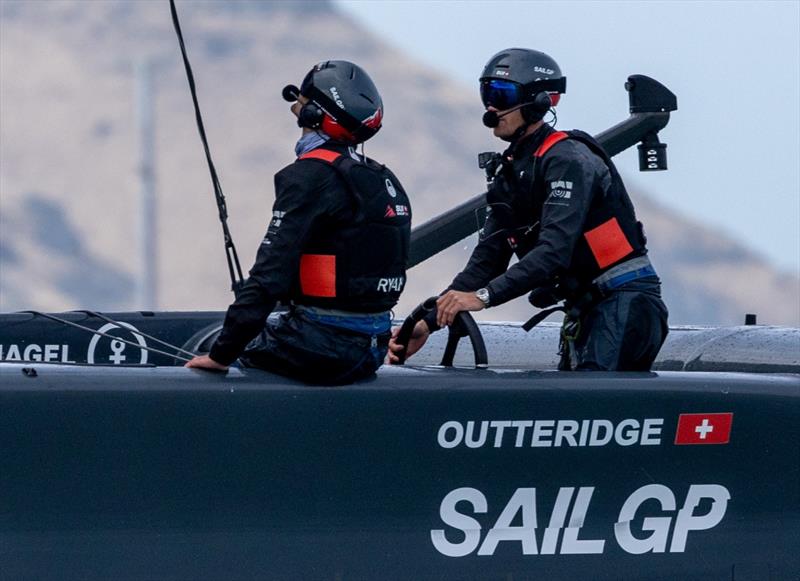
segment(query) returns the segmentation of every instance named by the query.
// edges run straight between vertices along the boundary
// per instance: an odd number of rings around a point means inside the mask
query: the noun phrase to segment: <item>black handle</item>
[[[407,346],[416,324],[435,308],[436,302],[439,296],[434,296],[427,299],[415,308],[409,316],[405,319],[395,340],[395,343],[404,347],[403,351],[398,354],[398,365],[403,365],[407,356]]]
[[[443,357],[440,364],[443,366],[452,367],[455,354],[460,339],[465,336],[469,337],[473,349],[476,368],[484,368],[488,367],[488,358],[485,343],[479,328],[474,319],[468,311],[461,311],[456,316],[454,323],[450,326],[448,338]]]

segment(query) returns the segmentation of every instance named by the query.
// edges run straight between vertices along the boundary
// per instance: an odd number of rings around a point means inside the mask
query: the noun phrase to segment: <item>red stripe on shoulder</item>
[[[314,149],[299,156],[298,158],[299,160],[306,159],[316,159],[331,163],[340,157],[340,153],[334,151],[323,149]]]
[[[543,157],[546,153],[552,146],[561,141],[568,138],[570,136],[565,132],[555,132],[546,137],[545,139],[538,149],[535,151],[534,156],[537,157]]]

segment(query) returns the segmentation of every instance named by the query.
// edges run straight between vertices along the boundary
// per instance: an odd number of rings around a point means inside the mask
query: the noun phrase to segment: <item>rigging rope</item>
[[[151,352],[188,362],[192,359],[176,354],[168,353],[158,349],[137,343],[97,330],[42,312],[33,310],[25,310],[20,313],[29,313],[35,316],[40,316],[60,323],[65,325],[74,327],[87,332],[98,335],[138,348]],[[181,352],[188,353],[182,349],[157,339],[157,341],[169,347]],[[131,330],[131,334],[143,336],[145,335],[138,331]],[[109,319],[108,320],[121,326],[121,324]]]
[[[132,332],[150,340],[172,349],[174,349],[178,352],[183,353],[193,358],[197,354],[171,344],[156,337],[138,330]],[[93,317],[98,318],[106,322],[122,327],[123,325],[119,322],[112,319],[100,313],[89,310],[77,310],[73,312],[83,313]]]
[[[227,209],[225,199],[214,164],[212,160],[210,150],[198,101],[195,82],[185,45],[174,0],[170,0],[170,7],[174,28],[178,38],[188,82],[193,101],[198,131],[202,140],[214,190],[224,237],[225,249],[232,290],[236,296],[243,283],[243,275],[236,250],[227,223]]]

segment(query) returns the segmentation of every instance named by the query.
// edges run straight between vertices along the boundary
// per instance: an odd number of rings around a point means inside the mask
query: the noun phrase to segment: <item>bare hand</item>
[[[457,314],[462,311],[479,311],[485,308],[484,303],[476,296],[475,292],[467,292],[451,290],[437,299],[437,324],[441,327],[450,326],[453,322]]]
[[[395,327],[392,332],[392,336],[389,343],[388,360],[391,365],[399,364],[399,359],[398,354],[407,348],[407,352],[406,359],[410,358],[413,354],[420,350],[427,340],[430,334],[428,326],[425,321],[418,321],[413,330],[407,346],[405,347],[396,343],[396,339],[401,327]]]
[[[212,359],[207,355],[201,355],[193,358],[193,359],[186,363],[184,367],[202,369],[214,371],[228,371],[228,366],[220,364]]]

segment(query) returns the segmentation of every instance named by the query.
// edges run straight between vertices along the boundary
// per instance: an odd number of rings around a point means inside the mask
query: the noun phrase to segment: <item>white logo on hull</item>
[[[448,449],[464,446],[470,448],[495,447],[493,448],[606,446],[612,442],[621,446],[642,445],[660,445],[663,418],[648,418],[641,420],[629,418],[616,423],[603,419],[569,420],[490,420],[461,422],[457,421],[448,421],[440,426],[437,436],[438,446]]]
[[[69,344],[34,344],[20,345],[14,344],[4,345],[0,344],[0,361],[18,361],[76,363],[69,358]]]
[[[501,542],[514,544],[523,555],[586,554],[604,554],[607,542],[605,538],[580,538],[596,487],[570,487],[559,488],[547,526],[543,527],[539,520],[536,488],[517,488],[492,527],[484,531],[481,522],[471,515],[488,513],[488,500],[482,492],[474,488],[465,487],[453,490],[442,500],[439,513],[442,521],[450,529],[431,529],[430,534],[431,542],[438,552],[448,557],[463,557],[475,553],[479,556],[492,556]],[[637,489],[624,502],[616,522],[608,527],[619,547],[629,554],[685,552],[689,532],[712,529],[723,520],[731,496],[726,487],[715,484],[692,484],[681,507],[673,517],[677,506],[676,497],[669,487],[659,484],[650,484]],[[694,514],[702,504],[704,514]],[[637,521],[636,534],[630,525]]]
[[[98,344],[102,338],[106,341],[110,341],[110,354],[108,354],[107,359],[98,361],[98,363],[111,363],[115,365],[119,365],[125,363],[136,364],[135,359],[129,359],[125,353],[128,346],[127,344],[117,340],[111,340],[96,333],[90,341],[87,352],[87,362],[94,365]],[[144,338],[139,334],[137,329],[131,324],[124,322],[117,323],[108,323],[100,328],[97,332],[104,333],[108,333],[112,330],[116,329],[125,328],[129,330],[134,339],[140,346],[140,351],[138,364],[143,365],[147,363],[148,356],[147,345]]]

